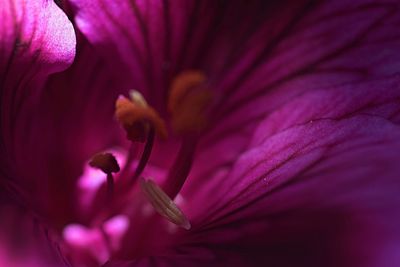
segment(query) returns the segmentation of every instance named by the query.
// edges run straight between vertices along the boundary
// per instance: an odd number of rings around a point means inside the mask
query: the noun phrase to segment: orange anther
[[[185,71],[177,76],[173,81],[170,91],[168,102],[168,108],[172,116],[172,127],[176,133],[195,132],[199,131],[205,127],[207,122],[205,115],[205,110],[211,101],[212,97],[211,92],[204,86],[206,79],[205,75],[201,72],[197,71]]]
[[[142,97],[140,102],[133,98],[132,101],[120,95],[116,102],[116,108],[115,115],[117,119],[121,124],[126,131],[128,139],[132,141],[144,142],[145,141],[150,128],[150,127],[154,127],[155,131],[160,137],[165,139],[167,136],[167,130],[164,122],[158,114],[154,109],[147,105],[147,104]],[[132,93],[133,95],[138,93]]]
[[[168,109],[172,113],[176,110],[179,105],[183,100],[188,91],[204,83],[206,79],[205,75],[199,71],[186,71],[176,76],[172,83],[169,96]]]

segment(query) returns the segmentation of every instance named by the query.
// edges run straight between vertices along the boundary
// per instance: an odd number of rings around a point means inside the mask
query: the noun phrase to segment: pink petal
[[[400,221],[400,166],[397,159],[400,146],[400,77],[396,76],[390,78],[312,91],[288,102],[264,120],[254,135],[247,151],[238,159],[230,173],[218,179],[198,184],[198,191],[188,196],[182,206],[194,226],[191,231],[177,238],[174,249],[164,252],[163,256],[151,257],[129,262],[110,262],[104,267],[157,266],[270,266],[285,267],[295,266],[396,267],[400,262],[399,254],[400,232],[397,228]]]
[[[4,201],[4,193],[1,200],[0,209],[1,222],[0,223],[0,265],[10,267],[65,267],[70,266],[61,253],[59,245],[55,241],[52,234],[43,226],[38,217],[31,213],[28,209],[10,201]]]
[[[245,105],[262,100],[254,96],[262,96],[284,82],[306,78],[314,88],[323,84],[339,83],[390,74],[398,71],[398,32],[394,30],[399,24],[398,4],[388,1],[354,1],[350,4],[344,1],[329,1],[310,3],[306,1],[290,1],[278,3],[261,1],[255,1],[250,5],[244,1],[236,1],[218,5],[215,1],[143,1],[71,0],[76,13],[75,21],[81,30],[110,63],[120,62],[132,77],[132,83],[137,90],[144,91],[153,104],[162,104],[170,79],[181,70],[195,68],[199,69],[210,75],[210,81],[215,90],[223,90],[223,111],[230,113]],[[348,26],[347,31],[342,31],[344,25]]]
[[[397,229],[400,219],[399,183],[400,169],[397,158],[400,147],[400,89],[399,76],[385,79],[314,91],[294,99],[275,111],[261,123],[248,150],[238,159],[230,173],[220,179],[204,184],[195,201],[187,204],[187,212],[196,233],[191,236],[193,244],[209,244],[229,250],[237,249],[238,254],[246,247],[259,252],[254,264],[262,262],[277,266],[396,266],[400,263],[398,247],[400,240],[400,233]],[[232,244],[240,244],[236,249]]]
[[[183,247],[161,256],[143,258],[133,261],[110,261],[101,267],[146,267],[153,266],[162,267],[181,266],[190,267],[213,266],[217,267],[220,266],[249,266],[247,262],[243,260],[240,255],[232,253],[233,252],[222,249],[218,249],[207,246],[192,246]]]
[[[19,154],[15,163],[18,174],[16,178],[23,189],[27,191],[34,207],[44,216],[61,230],[71,219],[77,217],[79,210],[77,194],[77,181],[80,176],[87,161],[97,152],[107,149],[120,143],[122,133],[118,124],[113,118],[114,102],[120,92],[127,88],[123,83],[110,73],[109,68],[97,55],[92,46],[86,42],[84,38],[80,38],[75,61],[68,70],[51,76],[46,83],[38,105],[34,112],[21,116],[21,120],[29,125],[29,133],[19,137],[18,142],[19,146],[14,150]]]
[[[28,128],[32,122],[32,115],[37,108],[44,82],[50,74],[66,69],[72,62],[75,55],[75,33],[71,23],[63,12],[52,1],[40,0],[36,1],[14,0],[4,0],[0,6],[0,102],[1,112],[0,124],[1,146],[0,153],[2,173],[3,178],[10,178],[16,180],[19,176],[16,172],[19,166],[14,165],[17,156],[34,157],[35,151],[26,152],[22,142],[29,136]],[[23,166],[24,171],[28,166]],[[35,141],[40,142],[40,138]]]
[[[73,1],[77,25],[109,64],[131,77],[131,86],[145,93],[150,102],[163,112],[167,85],[174,75],[186,68],[202,69],[209,76],[211,84],[221,101],[215,117],[216,124],[203,141],[193,174],[183,192],[183,197],[192,197],[184,208],[193,220],[195,230],[184,240],[190,245],[208,248],[211,252],[229,259],[235,255],[247,266],[265,263],[275,266],[387,266],[398,264],[398,190],[397,179],[400,173],[396,161],[399,148],[399,81],[391,76],[399,71],[399,4],[386,1],[326,1],[309,4],[300,2],[276,4],[271,2],[249,5],[239,1],[220,8],[214,1],[199,1],[197,5],[189,1],[154,2],[150,1]],[[175,265],[180,255],[178,251],[165,258],[159,258],[160,265]],[[188,258],[196,264],[192,256],[198,255],[207,261],[201,250],[194,250]],[[258,130],[250,141],[249,137],[258,124]],[[151,264],[146,259],[137,264]]]
[[[399,72],[400,48],[398,27],[400,22],[399,5],[396,1],[379,1],[373,0],[351,1],[255,1],[250,4],[245,1],[145,1],[71,0],[77,26],[106,60],[111,65],[118,71],[131,77],[131,87],[143,92],[146,98],[163,113],[165,108],[165,101],[171,79],[182,70],[199,69],[208,75],[211,88],[215,89],[216,97],[220,102],[213,115],[212,127],[199,145],[200,151],[195,164],[191,179],[202,180],[219,171],[224,173],[248,144],[248,137],[263,117],[290,99],[307,91],[317,89],[323,86],[340,84],[387,76]],[[168,152],[160,156],[168,159]],[[213,155],[220,155],[217,161]]]
[[[44,81],[49,74],[63,70],[71,64],[75,54],[75,34],[72,25],[63,12],[51,1],[40,0],[36,1],[14,0],[4,0],[0,7],[0,72],[1,106],[2,117],[1,124],[3,129],[2,133],[7,141],[7,147],[13,142],[12,135],[20,112],[30,112],[34,106]]]
[[[273,23],[282,23],[287,26],[287,31],[282,32],[282,39],[262,36],[249,44],[249,48],[243,52],[241,59],[236,66],[229,68],[231,75],[219,77],[218,81],[223,84],[215,87],[228,90],[219,114],[215,114],[216,126],[210,130],[200,145],[204,149],[198,157],[199,177],[209,176],[212,171],[219,170],[223,172],[246,146],[255,126],[267,115],[291,99],[308,91],[341,84],[383,77],[399,72],[400,53],[399,31],[395,30],[400,24],[399,7],[398,3],[381,1],[322,1],[307,7],[301,12],[289,4],[284,6],[282,10],[294,8],[299,14],[298,20],[291,25],[288,21],[290,17],[273,18],[266,25],[273,29],[277,27]],[[218,154],[218,160],[208,160]],[[276,44],[268,50],[270,43]],[[266,57],[260,57],[261,52]],[[210,166],[205,169],[200,166]]]

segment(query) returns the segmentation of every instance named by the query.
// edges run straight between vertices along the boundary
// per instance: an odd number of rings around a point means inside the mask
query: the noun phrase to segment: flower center
[[[201,133],[207,126],[207,117],[212,98],[211,92],[206,86],[206,78],[203,73],[196,71],[187,71],[178,75],[171,84],[167,105],[170,116],[168,125],[154,108],[150,106],[138,91],[131,91],[129,98],[120,95],[115,104],[115,117],[125,131],[127,139],[131,142],[131,147],[125,156],[121,171],[117,153],[104,152],[99,153],[93,156],[89,163],[92,168],[102,171],[104,176],[102,185],[95,191],[86,212],[90,224],[97,232],[96,238],[102,239],[108,251],[105,255],[112,255],[117,249],[109,243],[114,237],[107,232],[107,222],[112,221],[115,216],[126,216],[132,221],[143,221],[146,228],[150,227],[150,220],[156,220],[154,216],[147,217],[143,215],[143,205],[149,202],[157,213],[175,225],[187,230],[191,228],[190,221],[174,201],[177,197],[189,175],[194,157],[197,141]],[[171,166],[165,173],[164,179],[157,177],[143,177],[142,174],[145,170],[152,152],[155,139],[167,140],[169,128],[180,141],[180,147],[176,157]],[[142,147],[142,152],[136,161],[137,147]],[[98,261],[104,261],[104,256]],[[67,234],[72,232],[66,230]]]

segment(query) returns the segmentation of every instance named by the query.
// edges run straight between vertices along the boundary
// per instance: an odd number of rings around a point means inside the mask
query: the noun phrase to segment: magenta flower
[[[312,1],[78,0],[60,1],[63,11],[51,1],[6,0],[0,7],[1,166],[0,171],[0,267],[54,267],[207,266],[334,266],[392,267],[400,265],[400,166],[398,162],[400,147],[400,4],[396,1]]]

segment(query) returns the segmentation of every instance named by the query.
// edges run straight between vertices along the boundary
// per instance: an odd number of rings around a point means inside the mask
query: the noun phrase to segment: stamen
[[[190,132],[199,132],[206,126],[207,122],[205,115],[205,112],[212,99],[211,91],[205,88],[206,77],[201,71],[185,71],[179,75],[173,80],[168,101],[168,108],[171,114],[173,130],[178,134],[182,134]]]
[[[136,181],[136,179],[140,176],[144,169],[150,157],[152,149],[154,142],[155,132],[154,128],[151,127],[149,131],[148,137],[141,157],[138,165],[132,178],[132,183]]]
[[[114,179],[112,175],[113,174],[107,174],[107,196],[108,196],[110,200],[111,199],[113,198],[114,190]]]
[[[182,144],[178,155],[177,156],[173,165],[170,169],[166,180],[166,184],[163,187],[165,192],[171,199],[175,198],[182,188],[190,172],[196,147],[196,140],[188,138],[188,140],[184,140]]]
[[[90,166],[102,170],[105,174],[112,173],[116,173],[120,171],[120,168],[118,163],[114,156],[110,153],[96,153],[91,159],[89,163]]]
[[[159,136],[164,139],[167,137],[167,130],[164,122],[155,110],[148,105],[140,93],[136,91],[131,91],[131,98],[133,99],[130,100],[122,96],[119,97],[116,102],[116,108],[115,115],[117,119],[121,124],[126,131],[128,139],[134,142],[145,142],[148,135],[151,127],[153,127]]]
[[[131,167],[139,151],[138,152],[139,147],[138,144],[134,143],[131,143],[131,144],[126,157],[126,161],[123,168],[122,169],[120,174],[122,185],[125,185],[125,182],[129,181],[125,178],[129,177]]]
[[[184,214],[177,206],[163,191],[160,187],[151,180],[147,180],[141,179],[141,187],[143,191],[157,212],[161,215],[166,218],[171,222],[187,230],[189,230],[191,227],[190,223],[187,218]]]
[[[114,179],[112,175],[112,173],[116,173],[120,171],[120,168],[118,163],[114,156],[110,153],[98,153],[93,156],[88,164],[92,167],[97,168],[103,171],[107,176],[107,186],[108,196],[111,200],[114,190]]]
[[[148,107],[147,101],[144,98],[141,93],[135,90],[131,90],[130,93],[130,97],[132,102],[142,107]]]

